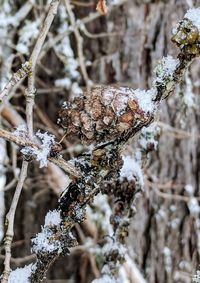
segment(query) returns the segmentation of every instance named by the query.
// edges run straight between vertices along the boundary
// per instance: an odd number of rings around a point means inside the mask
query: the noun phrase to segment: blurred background
[[[59,141],[63,137],[63,131],[57,123],[60,109],[64,102],[82,93],[88,85],[123,85],[144,89],[151,87],[155,67],[160,58],[169,54],[176,57],[177,49],[170,41],[172,29],[189,8],[200,6],[200,0],[119,0],[107,1],[109,11],[107,15],[102,15],[96,12],[97,0],[71,0],[71,15],[67,9],[63,0],[61,1],[58,12],[43,48],[37,68],[36,81],[37,92],[34,113],[34,130],[41,129],[53,133]],[[200,72],[199,61],[197,60],[191,64],[182,81],[177,87],[175,94],[162,104],[156,120],[159,131],[157,148],[150,153],[143,169],[144,177],[144,186],[134,203],[135,212],[130,225],[127,243],[131,258],[148,283],[190,283],[192,276],[199,267],[200,257],[200,223],[199,219],[200,207],[200,113],[199,108]],[[15,222],[15,235],[12,247],[12,268],[20,267],[33,261],[35,256],[30,253],[30,240],[40,229],[47,211],[56,207],[58,196],[68,181],[62,171],[55,167],[39,169],[37,163],[31,161],[28,175],[17,210]],[[13,72],[17,71],[19,66],[28,59],[47,11],[49,2],[42,0],[29,1],[15,0],[1,1],[0,8],[0,90],[4,87]],[[45,282],[64,283],[88,283],[98,275],[98,261],[90,251],[80,246],[74,249],[70,255],[59,259],[50,269]],[[1,173],[0,192],[0,240],[2,240],[4,217],[9,208],[15,188],[22,159],[16,146],[0,140],[0,169]],[[11,130],[19,125],[25,117],[25,91],[27,82],[25,79],[22,84],[16,86],[5,104],[0,106],[1,115],[0,122],[3,127]],[[94,237],[98,243],[103,234],[98,215],[73,228],[81,246]],[[62,144],[63,158],[70,159],[84,151],[84,147],[78,142],[65,139]],[[0,273],[3,267],[4,252],[1,244]],[[135,140],[127,148],[134,152]],[[133,279],[126,281],[122,279],[121,283],[138,282]],[[105,218],[107,212],[102,212]]]

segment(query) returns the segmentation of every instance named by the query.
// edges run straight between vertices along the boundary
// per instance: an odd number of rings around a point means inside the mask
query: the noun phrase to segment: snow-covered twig
[[[37,153],[40,155],[42,148],[40,144],[36,143],[33,142],[28,139],[28,137],[16,136],[16,134],[12,133],[9,132],[0,128],[0,137],[5,139],[6,140],[13,142],[18,145],[23,147],[27,147],[30,149],[29,153],[34,159],[34,155],[37,159]],[[81,173],[77,170],[79,169],[75,169],[70,162],[65,161],[61,156],[54,157],[47,154],[46,157],[52,162],[56,165],[57,165],[65,171],[66,173],[77,177],[81,175]],[[45,147],[44,150],[46,150]],[[35,155],[36,153],[36,157]]]

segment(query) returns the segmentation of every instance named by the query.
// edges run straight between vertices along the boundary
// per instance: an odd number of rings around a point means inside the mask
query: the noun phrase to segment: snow
[[[52,210],[54,211],[49,211],[45,217],[45,225],[43,226],[47,227],[45,226],[50,226],[55,225],[55,226],[59,225],[61,221],[60,212],[56,210]]]
[[[148,112],[153,112],[154,110],[154,104],[153,100],[155,96],[156,93],[154,89],[147,90],[143,90],[137,89],[138,90],[134,90],[134,97],[136,98],[139,105],[142,110],[147,113]]]
[[[179,63],[179,59],[174,59],[172,56],[168,55],[167,57],[163,57],[161,61],[159,63],[155,69],[156,77],[155,81],[154,79],[154,84],[158,83],[162,84],[166,82],[164,81],[167,79],[173,79],[173,76],[176,69]]]
[[[32,270],[34,270],[34,265],[32,264],[28,264],[30,265],[25,266],[22,268],[18,268],[11,272],[8,280],[8,283],[26,283],[30,282],[29,278],[31,274]]]
[[[41,19],[39,17],[37,20],[32,22],[28,20],[25,21],[25,23],[19,32],[19,38],[16,48],[20,53],[27,55],[29,55],[29,48],[37,37],[39,33],[39,27]]]
[[[68,78],[61,78],[63,79],[59,79],[55,80],[55,86],[57,87],[61,87],[67,89],[69,89],[71,85],[71,80]]]
[[[172,256],[171,251],[168,247],[164,247],[163,253],[164,255],[164,259],[165,269],[167,273],[171,273],[172,269]]]
[[[111,106],[116,114],[117,115],[119,116],[123,114],[126,109],[128,105],[128,101],[134,100],[138,103],[139,109],[140,109],[146,113],[155,111],[154,110],[154,104],[153,100],[156,94],[156,90],[152,88],[152,89],[146,91],[146,90],[137,89],[135,90],[132,89],[127,87],[117,87],[119,88],[114,87],[110,87],[105,91],[103,93],[103,102],[105,106],[107,106],[111,104]]]
[[[57,251],[61,249],[61,244],[59,240],[51,239],[52,235],[53,237],[54,232],[51,230],[52,226],[57,226],[60,224],[61,220],[60,214],[57,210],[53,210],[48,212],[45,218],[45,223],[43,228],[42,226],[42,231],[36,235],[36,236],[33,240],[32,238],[32,243],[33,245],[32,250],[37,253],[38,252],[50,252]]]
[[[50,228],[53,226],[57,226],[61,223],[61,219],[59,211],[55,210],[48,212],[45,218],[45,223],[43,228],[42,226],[42,232],[38,233],[34,239],[32,239],[32,242],[33,246],[32,250],[37,253],[38,252],[51,252],[56,251],[61,249],[61,245],[60,241],[56,240],[51,240],[49,239],[53,236],[53,232]]]
[[[130,283],[130,280],[129,280],[127,272],[124,266],[121,266],[119,270],[119,275],[118,282],[121,283]]]
[[[108,254],[113,252],[111,251],[117,250],[122,257],[126,257],[125,256],[127,252],[127,251],[126,247],[119,243],[117,240],[113,239],[108,239],[108,242],[103,246],[102,251],[103,254]]]
[[[193,8],[188,10],[184,17],[185,18],[189,19],[198,29],[200,32],[200,7],[196,8]]]
[[[135,161],[136,160],[129,156],[122,156],[124,163],[120,171],[120,180],[122,183],[125,177],[128,181],[136,180],[135,179],[137,178],[141,186],[144,186],[144,180],[142,170],[139,163]]]
[[[191,197],[187,204],[188,208],[190,212],[191,216],[196,217],[194,218],[198,217],[198,216],[200,212],[200,207],[198,201],[195,197]]]
[[[45,252],[49,253],[60,250],[61,249],[61,245],[60,241],[52,239],[50,238],[53,237],[53,233],[50,229],[46,227],[42,227],[42,232],[38,233],[35,238],[32,239],[32,245],[33,243],[32,250],[33,252],[38,253]]]
[[[200,283],[200,271],[198,271],[197,270],[196,275],[193,276],[192,281],[193,282]]]
[[[73,97],[77,96],[81,96],[79,95],[83,94],[83,92],[81,88],[79,86],[77,82],[73,82],[75,83],[72,83],[71,92],[73,96]]]
[[[108,275],[109,274],[105,274],[100,278],[96,279],[91,282],[94,283],[116,283],[116,282],[115,278]]]
[[[36,135],[41,141],[42,142],[41,147],[40,149],[27,146],[22,149],[21,152],[26,155],[31,155],[35,156],[37,161],[39,161],[40,165],[40,168],[47,166],[48,158],[52,145],[55,144],[55,139],[54,135],[52,135],[46,132],[42,133],[39,130],[36,134]]]
[[[194,188],[191,184],[187,184],[186,186],[185,184],[185,190],[189,196],[193,196],[194,192]]]

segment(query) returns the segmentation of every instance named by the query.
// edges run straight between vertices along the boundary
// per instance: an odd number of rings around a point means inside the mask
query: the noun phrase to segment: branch
[[[30,75],[33,69],[35,68],[40,52],[45,40],[52,23],[54,18],[57,13],[58,6],[60,1],[58,0],[52,0],[50,6],[47,16],[42,27],[35,45],[31,55],[29,61],[24,64],[22,64],[22,67],[16,72],[0,94],[0,100],[3,100],[4,97],[7,96],[14,86],[24,78],[28,75]]]
[[[79,63],[82,74],[86,85],[89,90],[91,87],[92,82],[91,81],[89,78],[86,68],[84,56],[83,51],[83,39],[80,33],[78,28],[76,27],[76,23],[75,16],[72,10],[71,5],[69,0],[65,0],[65,3],[69,17],[71,23],[77,43],[77,48]]]
[[[40,144],[35,143],[31,141],[28,137],[26,138],[25,138],[21,136],[16,136],[16,134],[14,133],[9,132],[0,128],[0,137],[5,139],[6,140],[14,143],[21,147],[30,147],[34,149],[42,149]],[[75,177],[79,177],[81,176],[81,172],[77,169],[74,168],[71,163],[64,160],[61,156],[55,157],[48,156],[49,161],[50,161],[61,168],[68,174]],[[35,158],[34,156],[31,157]],[[53,155],[53,150],[52,153]]]
[[[7,229],[5,239],[5,253],[4,268],[3,277],[1,281],[1,283],[7,283],[11,269],[10,270],[11,250],[11,245],[14,234],[13,228],[14,226],[14,221],[15,213],[18,202],[21,192],[27,173],[28,162],[23,162],[20,174],[19,179],[13,198],[8,214],[6,216],[6,222],[8,226]]]

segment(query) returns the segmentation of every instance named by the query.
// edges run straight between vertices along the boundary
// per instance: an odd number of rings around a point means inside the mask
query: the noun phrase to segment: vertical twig
[[[1,151],[0,158],[0,244],[3,238],[4,232],[4,215],[5,211],[4,194],[4,187],[6,183],[6,172],[4,172],[4,164],[6,156],[6,144],[5,140],[1,139],[0,140],[0,153]]]
[[[69,17],[70,22],[73,29],[74,33],[77,43],[78,60],[83,78],[87,87],[87,89],[90,89],[92,85],[92,83],[88,75],[86,68],[84,56],[83,51],[83,39],[80,33],[76,23],[75,17],[70,4],[69,0],[65,0],[65,3],[66,7]]]
[[[8,281],[9,275],[11,270],[10,269],[11,249],[11,245],[14,234],[14,228],[13,230],[14,224],[14,220],[16,209],[21,192],[27,173],[28,162],[23,161],[19,179],[14,195],[9,211],[6,216],[6,224],[8,225],[5,237],[5,253],[4,268],[3,277],[1,281],[1,283],[7,283]]]

